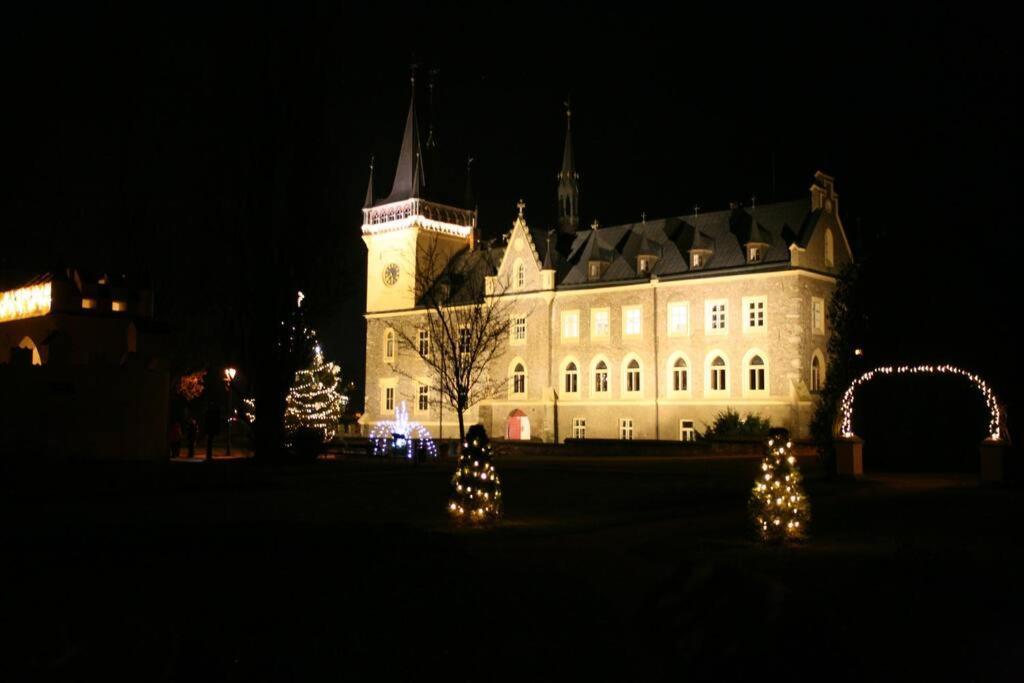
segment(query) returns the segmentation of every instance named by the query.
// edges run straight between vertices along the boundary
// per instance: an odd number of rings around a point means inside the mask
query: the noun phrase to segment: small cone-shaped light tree
[[[502,496],[500,480],[492,464],[491,447],[486,431],[480,424],[471,426],[467,433],[461,449],[456,470],[452,478],[449,511],[456,519],[473,523],[484,523],[496,520],[500,517],[502,510]]]
[[[336,435],[340,417],[344,408],[345,401],[341,394],[336,390],[339,380],[340,369],[336,364],[324,361],[320,345],[315,345],[312,366],[296,372],[294,383],[286,398],[285,427],[290,434],[301,428],[315,429],[321,432],[325,442],[329,441]]]
[[[767,441],[766,452],[761,465],[761,473],[756,482],[750,500],[751,516],[763,541],[797,540],[804,538],[810,515],[809,503],[801,485],[801,477],[792,448],[792,443],[784,438],[773,437]]]

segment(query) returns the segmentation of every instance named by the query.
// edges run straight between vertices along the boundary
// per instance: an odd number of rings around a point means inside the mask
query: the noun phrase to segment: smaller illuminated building
[[[30,277],[0,275],[0,385],[4,390],[0,394],[0,453],[22,457],[46,456],[67,459],[123,458],[128,459],[163,457],[166,453],[168,387],[167,356],[167,330],[153,320],[152,290],[132,285],[127,278],[69,268]]]
[[[25,278],[9,276],[0,280],[0,363],[42,365],[52,362],[74,365],[97,364],[120,364],[139,351],[139,342],[161,341],[164,335],[152,326],[152,291],[133,286],[123,277],[88,273],[74,268]],[[162,349],[149,348],[150,356],[163,356]]]

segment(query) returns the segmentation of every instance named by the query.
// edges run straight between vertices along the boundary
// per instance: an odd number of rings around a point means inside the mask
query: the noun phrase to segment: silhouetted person
[[[206,462],[212,462],[213,458],[213,441],[215,436],[219,434],[221,417],[219,409],[215,405],[210,404],[207,409],[204,419],[204,430],[207,439],[206,454]]]
[[[188,452],[187,457],[190,459],[194,458],[197,439],[198,426],[195,419],[191,417],[189,417],[186,422],[186,435],[188,447]]]
[[[170,456],[173,458],[179,458],[180,456],[182,437],[182,431],[180,423],[175,419],[170,426],[168,434],[168,438],[170,450]]]

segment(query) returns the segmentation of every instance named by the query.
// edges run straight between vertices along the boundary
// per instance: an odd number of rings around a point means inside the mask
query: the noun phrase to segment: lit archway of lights
[[[435,444],[428,429],[419,423],[408,419],[408,413],[406,404],[403,400],[395,409],[395,419],[377,423],[371,432],[370,437],[374,445],[374,455],[384,455],[393,449],[400,450],[405,449],[407,459],[413,459],[415,455],[415,442],[419,441],[426,449],[429,457],[436,457],[437,453]]]
[[[854,436],[852,429],[853,406],[856,389],[878,375],[927,374],[939,374],[960,376],[969,380],[982,395],[989,413],[988,437],[994,440],[1000,440],[1000,411],[998,402],[992,390],[980,376],[952,365],[920,365],[912,366],[905,365],[901,366],[883,366],[864,373],[851,383],[843,395],[840,406],[842,418],[840,433],[846,438]]]

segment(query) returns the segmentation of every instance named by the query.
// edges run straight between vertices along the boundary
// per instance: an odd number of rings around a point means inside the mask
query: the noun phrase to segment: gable
[[[541,288],[541,276],[540,272],[542,267],[539,250],[535,240],[525,221],[521,217],[516,219],[509,237],[498,273],[499,288],[505,288],[509,291],[533,291]],[[523,283],[520,288],[517,279],[517,270],[521,265],[523,269]]]

